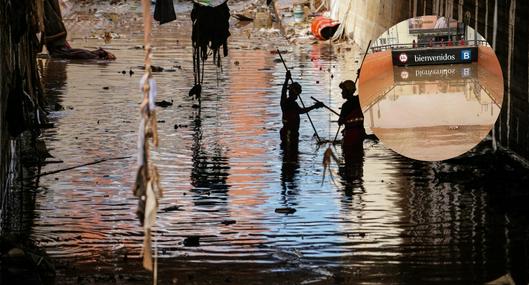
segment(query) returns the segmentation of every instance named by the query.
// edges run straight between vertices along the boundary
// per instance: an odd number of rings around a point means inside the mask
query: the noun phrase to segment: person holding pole
[[[323,103],[319,102],[310,107],[301,108],[296,101],[303,90],[301,86],[298,82],[292,82],[289,86],[289,81],[292,80],[290,71],[287,71],[285,80],[282,89],[280,105],[281,106],[283,127],[280,132],[282,141],[283,143],[288,142],[297,142],[300,123],[300,114],[308,113],[312,110],[323,107]],[[286,95],[288,90],[288,96]]]
[[[346,100],[342,106],[338,122],[339,126],[344,126],[343,133],[342,131],[343,137],[342,145],[344,158],[347,161],[356,156],[363,156],[363,141],[365,137],[364,118],[359,99],[359,96],[355,96],[356,88],[355,82],[351,80],[345,80],[338,85],[342,90],[342,97]]]

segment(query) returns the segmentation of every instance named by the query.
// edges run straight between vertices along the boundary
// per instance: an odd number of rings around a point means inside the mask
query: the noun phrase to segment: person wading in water
[[[287,71],[285,80],[282,89],[280,107],[281,105],[283,127],[280,132],[282,143],[282,145],[287,144],[298,143],[300,120],[300,115],[309,112],[314,109],[323,107],[323,103],[319,102],[310,107],[302,108],[295,102],[302,91],[301,85],[297,82],[293,82],[289,85],[288,83],[291,79],[291,75],[290,71]],[[288,98],[287,95],[287,89],[288,91]]]
[[[356,88],[355,82],[351,80],[347,80],[340,83],[339,87],[342,89],[342,96],[346,101],[342,106],[338,122],[339,126],[344,125],[342,146],[343,150],[344,158],[347,164],[348,161],[354,161],[358,158],[363,158],[363,141],[366,135],[364,127],[364,119],[359,100],[359,96],[355,96]]]

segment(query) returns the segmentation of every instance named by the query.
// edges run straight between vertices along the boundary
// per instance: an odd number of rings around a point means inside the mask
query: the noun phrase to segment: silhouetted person
[[[287,144],[298,143],[300,120],[300,115],[308,112],[314,109],[323,107],[323,103],[319,102],[310,107],[305,108],[301,108],[296,101],[302,90],[300,83],[294,82],[289,85],[289,80],[291,80],[291,75],[290,71],[287,71],[281,94],[281,100],[280,107],[281,105],[283,127],[280,132],[281,136],[282,144]],[[288,91],[288,97],[287,94],[287,89]]]
[[[346,161],[354,160],[358,157],[363,157],[363,141],[365,137],[364,119],[359,100],[359,96],[355,96],[356,86],[354,82],[350,80],[346,80],[338,85],[342,90],[342,96],[346,101],[342,106],[338,122],[339,126],[344,125],[342,146],[343,150],[344,158]]]
[[[57,58],[74,59],[102,59],[113,60],[117,58],[111,53],[106,51],[101,48],[91,51],[83,49],[78,49],[72,48],[66,40],[67,36],[67,32],[62,17],[58,0],[44,0],[44,21],[45,31],[44,42],[51,57]]]
[[[354,184],[358,184],[362,190],[363,165],[364,155],[363,142],[365,138],[364,119],[359,100],[359,96],[355,96],[356,86],[352,80],[347,80],[340,83],[339,87],[342,89],[342,97],[346,100],[342,106],[339,119],[338,124],[344,126],[343,132],[342,149],[345,165],[340,168],[340,174],[346,182],[346,186],[345,191],[347,195],[351,195]]]

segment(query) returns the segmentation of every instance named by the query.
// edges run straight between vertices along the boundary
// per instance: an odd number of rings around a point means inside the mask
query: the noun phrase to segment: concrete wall
[[[378,37],[390,27],[399,22],[408,18],[409,8],[407,1],[401,0],[334,0],[330,6],[334,11],[332,17],[345,23],[344,35],[353,40],[362,47],[366,47],[369,41]]]
[[[445,14],[452,15],[459,20],[467,22],[478,30],[492,45],[500,61],[504,77],[504,100],[501,114],[495,128],[495,135],[500,145],[508,150],[529,161],[529,112],[529,77],[528,73],[529,59],[529,44],[527,35],[529,26],[527,20],[529,16],[529,2],[525,0],[444,0],[430,1],[416,0],[419,11],[424,10],[428,13],[440,12]],[[444,12],[440,9],[444,6]]]
[[[529,158],[529,74],[528,70],[529,62],[529,1],[525,0],[348,0],[336,0],[339,6],[339,18],[344,18],[344,14],[348,13],[345,28],[345,34],[351,38],[362,47],[366,46],[369,40],[377,38],[380,34],[393,25],[414,15],[440,15],[454,18],[467,23],[473,27],[489,41],[495,50],[500,62],[504,76],[504,100],[501,114],[494,131],[499,146],[513,153],[527,162]],[[350,2],[353,6],[347,11]]]

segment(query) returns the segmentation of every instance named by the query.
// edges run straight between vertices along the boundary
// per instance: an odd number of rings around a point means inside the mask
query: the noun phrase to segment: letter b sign
[[[466,61],[470,61],[471,59],[471,50],[462,50],[461,53],[461,60]]]

